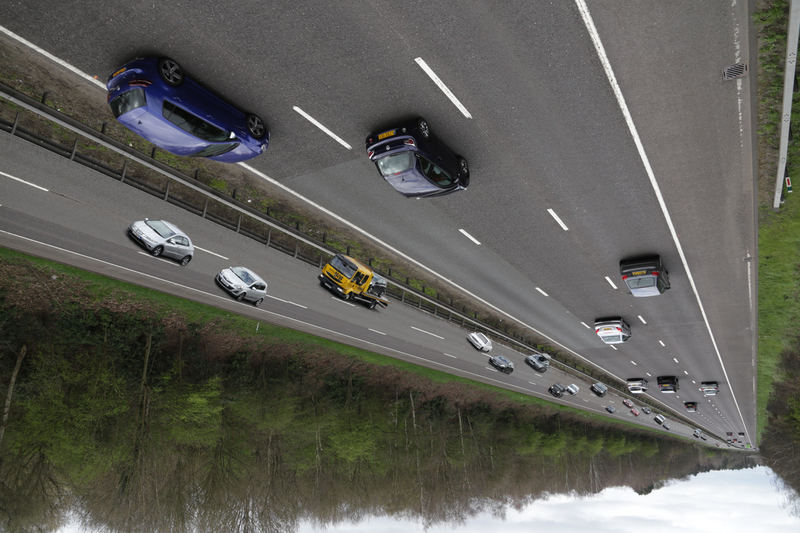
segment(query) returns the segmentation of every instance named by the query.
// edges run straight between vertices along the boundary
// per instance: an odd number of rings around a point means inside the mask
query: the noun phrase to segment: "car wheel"
[[[176,61],[168,58],[163,58],[158,61],[158,70],[163,81],[172,86],[179,86],[183,83],[184,77],[182,70]]]
[[[247,124],[247,128],[250,134],[256,139],[260,139],[264,137],[266,133],[266,128],[264,123],[262,119],[256,115],[252,114],[248,114],[246,118]]]
[[[243,292],[239,294],[237,298],[237,301],[243,301],[246,295],[246,292]]]
[[[262,298],[261,298],[254,302],[254,306],[257,307],[258,307],[262,304],[264,299]]]
[[[163,250],[163,246],[158,246],[152,250],[151,254],[156,257],[160,256],[162,254]]]
[[[459,173],[463,176],[469,176],[469,169],[467,161],[463,157],[459,157],[458,159],[459,167]]]
[[[181,266],[185,266],[191,261],[192,257],[193,256],[185,256],[181,261]]]
[[[423,139],[428,141],[430,138],[430,129],[427,123],[424,119],[419,119],[418,124],[418,128]]]
[[[369,309],[374,309],[376,307],[377,303],[376,301],[372,301],[369,306]]]

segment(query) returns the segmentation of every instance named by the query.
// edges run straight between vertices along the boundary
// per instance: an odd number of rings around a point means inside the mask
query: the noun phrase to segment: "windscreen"
[[[402,152],[400,153],[381,158],[376,161],[376,165],[383,176],[390,176],[413,168],[414,163],[414,159],[411,152]]]
[[[336,270],[342,274],[348,279],[352,278],[356,271],[356,270],[353,266],[349,264],[344,262],[340,256],[334,256],[334,258],[330,261],[330,265]]]
[[[134,89],[125,92],[110,101],[109,104],[115,117],[118,118],[125,113],[146,105],[145,89]]]
[[[242,267],[232,267],[230,270],[246,284],[250,285],[256,281],[252,276],[248,270]]]
[[[645,288],[655,286],[656,282],[656,278],[653,276],[644,276],[642,277],[635,277],[626,279],[626,283],[631,289],[640,288]]]
[[[162,238],[166,239],[176,234],[162,221],[158,220],[149,220],[145,223],[159,234]]]

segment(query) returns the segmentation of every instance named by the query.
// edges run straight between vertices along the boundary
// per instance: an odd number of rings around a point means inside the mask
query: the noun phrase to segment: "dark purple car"
[[[431,136],[430,129],[424,118],[386,131],[370,135],[366,140],[367,155],[376,165],[383,178],[399,192],[407,197],[430,197],[446,195],[467,188],[470,178],[468,164],[464,158],[454,155],[443,145]]]
[[[218,98],[186,76],[176,62],[167,58],[145,58],[132,61],[122,66],[110,76],[107,82],[109,104],[114,115],[122,125],[154,144],[174,154],[182,156],[203,157],[224,162],[238,162],[256,157],[268,148],[269,134],[262,119],[255,115],[243,113]]]

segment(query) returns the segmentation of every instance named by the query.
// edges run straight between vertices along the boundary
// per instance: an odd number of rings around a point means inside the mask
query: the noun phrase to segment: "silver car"
[[[478,332],[472,332],[467,337],[468,341],[477,349],[483,352],[487,352],[491,351],[492,347],[492,343],[485,334]]]
[[[182,266],[186,266],[193,258],[194,247],[188,236],[172,223],[162,220],[145,220],[132,223],[127,230],[130,237],[145,248],[154,256],[164,256],[179,260]]]
[[[216,277],[217,283],[232,295],[239,301],[247,300],[253,302],[255,306],[260,306],[267,294],[267,283],[260,277],[248,268],[242,267],[231,267],[221,271]]]
[[[620,317],[606,319],[597,319],[595,322],[595,330],[598,336],[607,344],[619,344],[628,340],[631,336],[631,330],[629,325]]]
[[[570,395],[575,395],[579,392],[579,388],[576,384],[571,384],[565,388]]]

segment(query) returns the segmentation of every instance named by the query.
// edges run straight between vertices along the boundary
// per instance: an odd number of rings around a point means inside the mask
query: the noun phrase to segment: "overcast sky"
[[[644,496],[637,495],[631,488],[607,489],[597,496],[587,499],[577,499],[567,496],[554,496],[545,501],[537,501],[520,512],[509,510],[504,521],[487,516],[482,516],[469,521],[463,526],[442,525],[429,528],[428,533],[507,533],[529,533],[533,531],[557,531],[561,533],[618,533],[622,531],[645,531],[649,533],[674,533],[680,531],[800,531],[800,519],[789,515],[788,510],[782,507],[787,501],[774,484],[774,474],[764,466],[748,470],[707,472],[693,476],[687,481],[677,482]],[[421,524],[384,518],[376,518],[356,525],[346,524],[320,530],[307,525],[300,528],[298,533],[354,533],[358,532],[405,533],[422,530]]]

